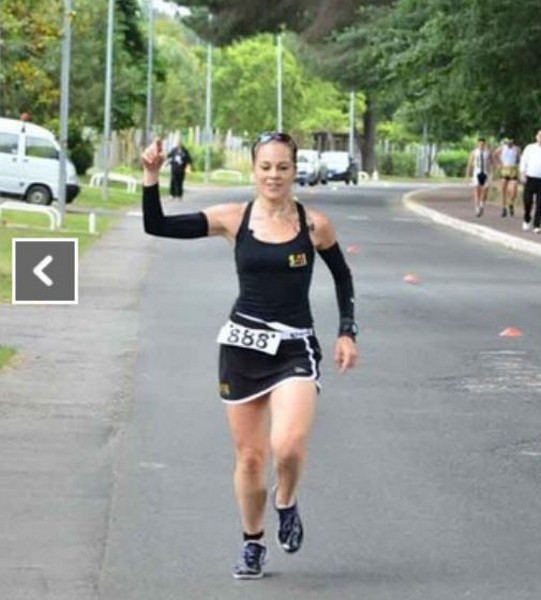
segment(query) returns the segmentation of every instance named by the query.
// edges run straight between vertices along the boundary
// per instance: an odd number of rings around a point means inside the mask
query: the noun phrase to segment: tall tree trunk
[[[366,172],[371,176],[376,169],[376,152],[375,148],[376,144],[376,115],[374,102],[367,96],[366,105],[366,109],[363,115],[363,119],[364,129],[361,146],[362,160],[362,170]]]

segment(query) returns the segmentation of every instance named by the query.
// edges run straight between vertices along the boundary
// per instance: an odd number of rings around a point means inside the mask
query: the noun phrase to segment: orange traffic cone
[[[504,337],[518,337],[523,335],[523,333],[520,329],[513,327],[508,327],[506,328],[500,332],[499,336]]]
[[[414,274],[411,273],[404,275],[403,280],[404,282],[414,284],[418,284],[420,281],[418,276]]]

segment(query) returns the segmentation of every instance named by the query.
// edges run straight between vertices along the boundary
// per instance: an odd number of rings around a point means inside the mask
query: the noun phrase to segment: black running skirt
[[[321,359],[321,350],[317,339],[313,334],[291,340],[282,340],[276,354],[270,355],[254,350],[220,344],[219,359],[219,395],[225,403],[241,403],[253,400],[267,393],[287,380],[311,380],[315,382],[319,391],[319,366]]]

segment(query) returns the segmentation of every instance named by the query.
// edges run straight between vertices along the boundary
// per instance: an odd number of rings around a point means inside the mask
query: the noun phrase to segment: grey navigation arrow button
[[[43,259],[33,268],[33,272],[35,276],[47,286],[49,287],[53,285],[53,280],[44,273],[44,269],[53,261],[53,258],[50,254]]]

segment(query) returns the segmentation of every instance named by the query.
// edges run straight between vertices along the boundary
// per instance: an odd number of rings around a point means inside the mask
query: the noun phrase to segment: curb
[[[457,218],[449,216],[432,208],[429,208],[411,199],[417,192],[410,192],[401,199],[406,208],[422,216],[424,216],[436,222],[450,227],[482,238],[489,241],[498,243],[508,248],[538,256],[541,256],[541,244],[521,239],[515,236],[497,231],[488,227],[467,222]]]

